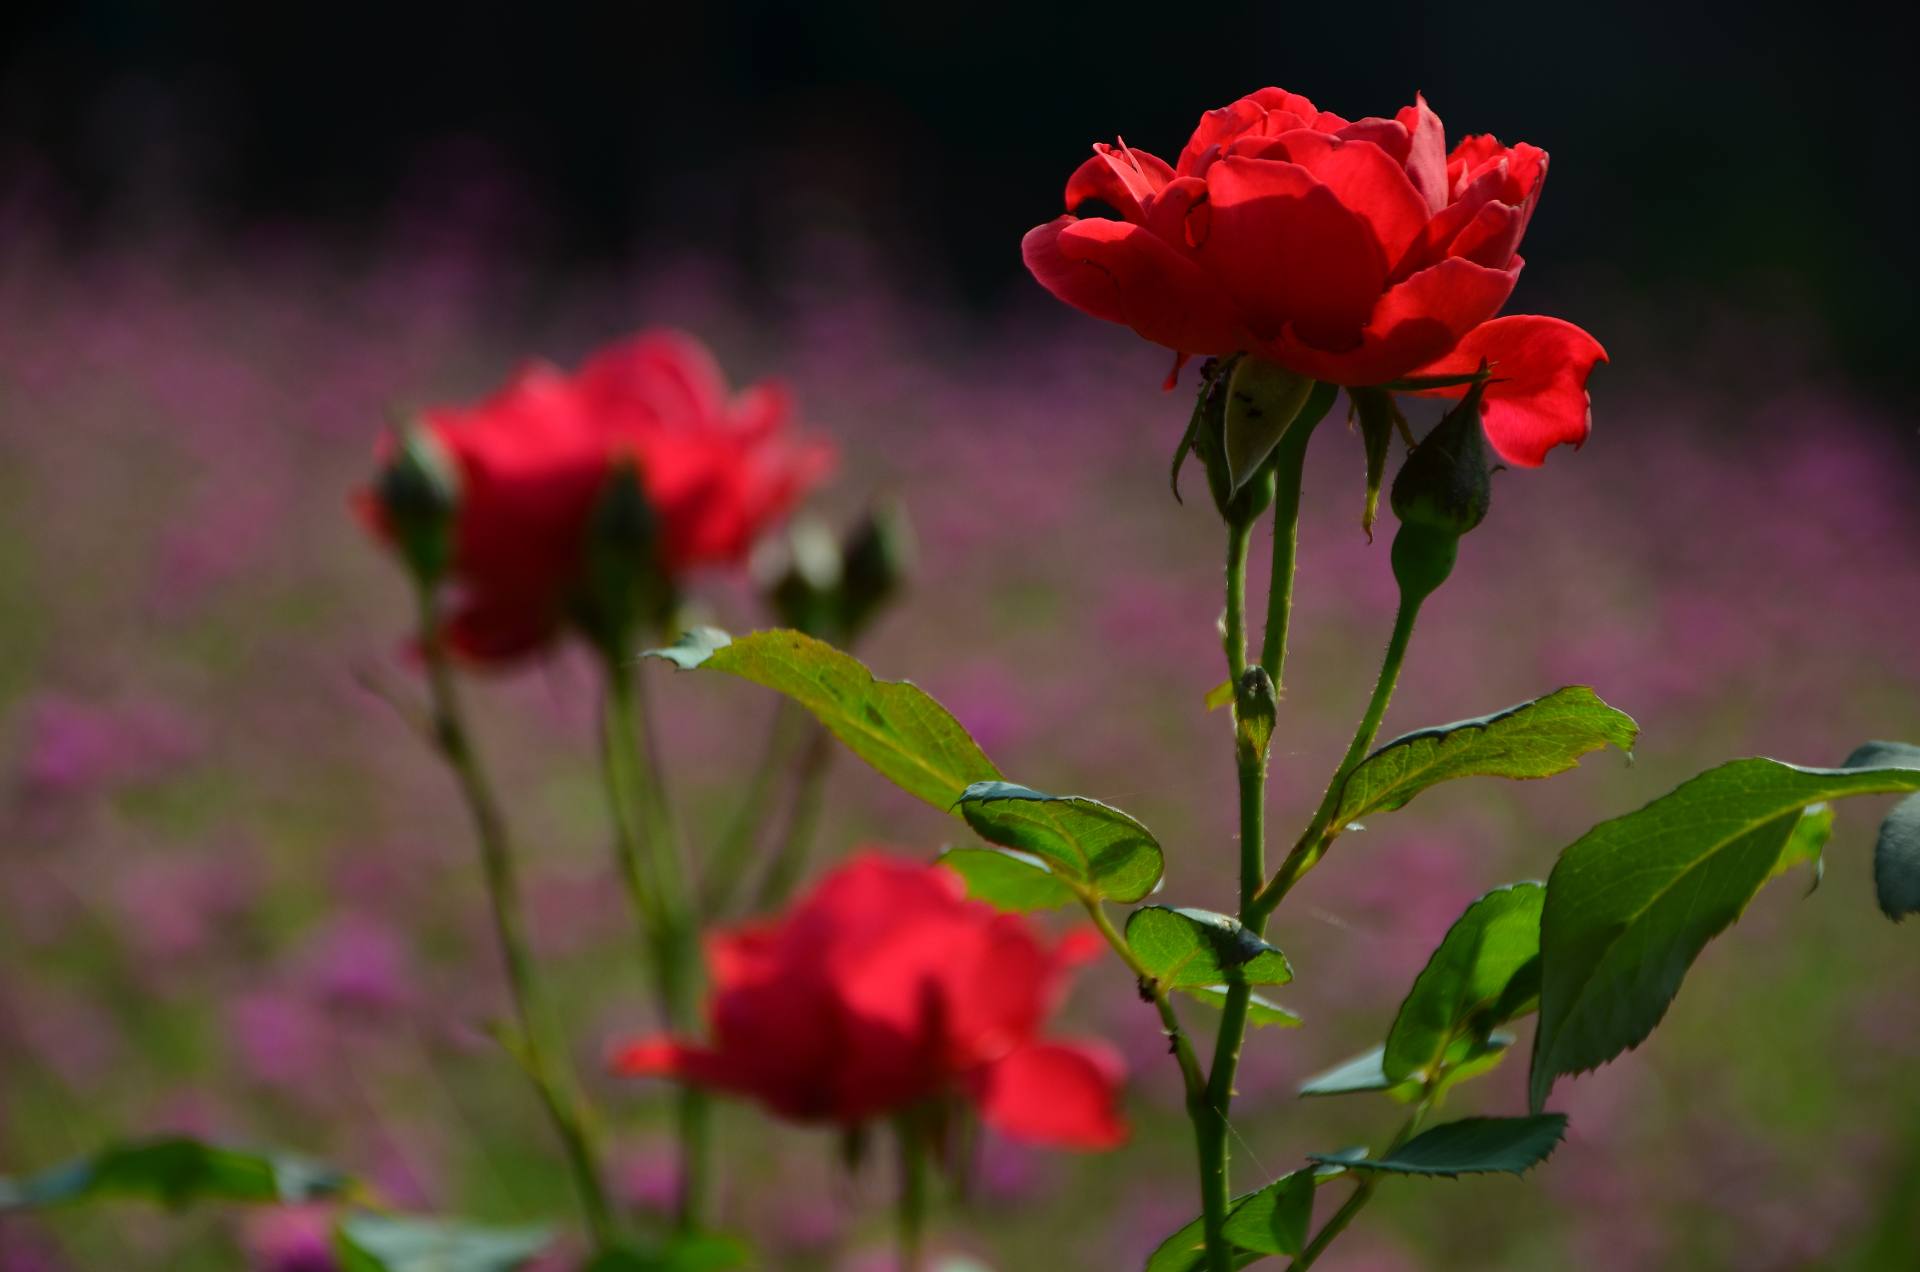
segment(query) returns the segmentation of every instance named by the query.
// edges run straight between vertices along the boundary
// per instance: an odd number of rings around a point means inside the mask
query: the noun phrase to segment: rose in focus
[[[545,362],[527,365],[491,397],[472,407],[429,407],[419,425],[448,462],[456,488],[449,568],[453,596],[444,636],[454,651],[479,662],[505,662],[548,646],[564,629],[588,573],[588,528],[617,471],[630,464],[647,502],[654,542],[652,564],[670,584],[698,567],[736,564],[831,467],[831,453],[824,444],[795,435],[787,394],[768,383],[733,394],[710,351],[682,333],[655,329],[600,350],[572,376]],[[365,517],[383,537],[392,538],[391,518],[372,491],[358,500]]]
[[[665,1076],[754,1099],[788,1119],[852,1126],[943,1097],[971,1100],[985,1123],[1011,1138],[1088,1149],[1112,1148],[1126,1137],[1118,1107],[1120,1065],[1103,1045],[1044,1040],[1038,1033],[1057,1003],[1068,969],[1097,952],[1098,939],[1084,931],[1049,947],[1023,918],[966,899],[959,877],[945,869],[865,851],[833,870],[781,917],[710,936],[710,1043],[658,1037],[622,1046],[612,1060],[616,1071],[627,1076]]]
[[[1587,332],[1558,318],[1534,315],[1498,317],[1524,264],[1517,252],[1546,176],[1548,155],[1538,147],[1469,135],[1448,151],[1441,122],[1422,98],[1389,118],[1345,119],[1281,89],[1267,88],[1206,114],[1173,165],[1127,144],[1100,144],[1066,184],[1067,213],[1027,233],[1022,252],[1029,270],[1052,294],[1091,315],[1119,323],[1183,356],[1252,353],[1313,379],[1351,387],[1388,387],[1458,397],[1465,387],[1404,382],[1469,377],[1485,363],[1493,373],[1481,408],[1489,440],[1507,462],[1536,467],[1554,445],[1583,442],[1590,426],[1585,381],[1605,352]],[[1072,215],[1090,200],[1108,205],[1121,219]]]

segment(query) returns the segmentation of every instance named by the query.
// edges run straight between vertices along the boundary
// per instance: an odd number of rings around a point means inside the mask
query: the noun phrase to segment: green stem
[[[1113,925],[1100,901],[1083,895],[1081,900],[1095,927],[1137,979],[1143,995],[1149,997],[1157,1009],[1182,1074],[1190,1106],[1197,1104],[1204,1099],[1205,1079],[1192,1046],[1182,1028],[1167,994],[1143,965],[1124,937]]]
[[[1223,642],[1232,685],[1237,685],[1239,677],[1246,667],[1246,633],[1245,629],[1246,589],[1246,566],[1252,530],[1251,521],[1229,522],[1229,537],[1226,570],[1226,610],[1224,623]]]
[[[1233,1085],[1245,1032],[1251,993],[1244,979],[1234,975],[1229,982],[1203,1100],[1192,1111],[1199,1159],[1202,1207],[1208,1262],[1212,1272],[1231,1272],[1233,1253],[1223,1234],[1230,1192],[1228,1134]],[[1236,720],[1235,737],[1239,803],[1241,912],[1247,914],[1264,876],[1264,821],[1266,750],[1250,743]],[[1245,670],[1245,573],[1251,523],[1229,523],[1225,648],[1237,694],[1241,675]]]
[[[718,916],[729,909],[748,869],[752,851],[761,833],[780,772],[786,766],[799,740],[799,726],[805,721],[800,711],[784,698],[776,702],[765,745],[759,761],[742,793],[725,835],[706,860],[701,895],[701,912],[708,916]]]
[[[1299,541],[1299,519],[1307,444],[1317,420],[1310,422],[1303,416],[1280,442],[1275,455],[1275,479],[1273,545],[1267,618],[1260,661],[1274,684],[1276,695],[1282,690],[1292,608]]]
[[[457,779],[475,826],[496,935],[519,1028],[521,1059],[561,1143],[595,1248],[605,1249],[614,1238],[611,1214],[595,1163],[591,1140],[570,1081],[554,1067],[547,1046],[549,1013],[535,977],[508,828],[467,729],[431,593],[423,587],[419,594],[421,638],[429,686],[434,743]]]
[[[823,808],[825,780],[835,753],[833,738],[823,727],[813,726],[800,753],[794,774],[791,800],[785,826],[756,896],[756,909],[763,911],[779,906],[791,893],[805,867]]]
[[[1289,1266],[1288,1272],[1306,1272],[1321,1256],[1337,1237],[1341,1235],[1373,1197],[1379,1187],[1381,1173],[1367,1171],[1355,1190]],[[1430,1097],[1416,1107],[1382,1156],[1388,1156],[1406,1143],[1418,1129],[1430,1108]]]
[[[910,1110],[899,1118],[897,1125],[899,1181],[899,1192],[897,1208],[899,1262],[900,1272],[920,1272],[924,1265],[924,1237],[927,1209],[927,1146],[916,1112]]]
[[[1423,597],[1403,592],[1391,635],[1368,707],[1313,817],[1277,873],[1258,893],[1243,920],[1251,925],[1262,924],[1299,879],[1315,866],[1344,827],[1333,824],[1347,775],[1366,757],[1378,734],[1399,677]]]
[[[610,652],[604,660],[607,686],[604,740],[605,771],[622,876],[649,943],[657,989],[669,1025],[688,1032],[698,1026],[699,965],[697,932],[686,875],[648,721],[642,684],[631,662]],[[705,1208],[710,1176],[710,1109],[704,1092],[684,1084],[676,1096],[676,1127],[680,1153],[680,1184],[677,1220],[683,1231],[697,1227]]]

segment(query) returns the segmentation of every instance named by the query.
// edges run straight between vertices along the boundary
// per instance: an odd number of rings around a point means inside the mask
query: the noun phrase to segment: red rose
[[[616,1072],[631,1076],[666,1076],[757,1099],[779,1115],[801,1121],[854,1125],[938,1096],[957,1095],[973,1100],[985,1122],[1011,1137],[1081,1148],[1111,1148],[1126,1136],[1117,1108],[1119,1065],[1106,1047],[1039,1040],[1038,1033],[1057,1001],[1067,969],[1093,952],[1098,940],[1085,932],[1048,949],[1024,919],[966,899],[959,878],[946,869],[864,852],[835,869],[780,918],[729,930],[709,938],[711,1044],[656,1038],[623,1045],[612,1062]]]
[[[1410,377],[1471,374],[1484,358],[1494,366],[1483,409],[1489,440],[1508,462],[1535,467],[1555,444],[1583,442],[1589,428],[1586,378],[1605,352],[1587,333],[1558,319],[1527,315],[1496,319],[1523,265],[1516,251],[1539,196],[1549,157],[1537,147],[1470,135],[1447,153],[1441,122],[1421,98],[1391,119],[1346,120],[1281,89],[1267,88],[1204,116],[1174,166],[1138,149],[1101,144],[1067,183],[1067,208],[1098,199],[1124,219],[1060,217],[1027,233],[1022,256],[1036,280],[1065,302],[1188,356],[1251,352],[1306,376],[1346,386],[1377,386]]]
[[[431,407],[422,422],[457,468],[459,487],[451,569],[456,601],[445,634],[455,650],[477,660],[502,661],[539,649],[555,638],[565,623],[571,593],[581,582],[590,516],[617,462],[630,459],[637,465],[660,532],[659,566],[673,579],[698,566],[735,563],[830,467],[831,454],[821,443],[796,438],[788,427],[789,401],[777,386],[759,385],[733,396],[711,354],[691,336],[652,330],[607,347],[571,376],[548,364],[530,364],[490,398],[474,407]]]

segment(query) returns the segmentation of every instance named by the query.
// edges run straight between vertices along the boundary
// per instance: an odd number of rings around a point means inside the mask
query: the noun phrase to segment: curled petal
[[[1115,1147],[1126,1140],[1127,1129],[1119,1108],[1122,1068],[1117,1058],[1107,1049],[1086,1044],[1040,1042],[1021,1047],[983,1070],[975,1079],[975,1095],[983,1122],[1012,1139],[1099,1151]]]
[[[1144,219],[1145,208],[1155,195],[1173,176],[1172,169],[1163,161],[1147,152],[1125,148],[1117,149],[1105,143],[1096,143],[1094,156],[1081,165],[1068,182],[1065,193],[1065,206],[1070,213],[1089,199],[1097,199],[1110,205],[1129,221],[1139,223]]]
[[[1210,232],[1210,214],[1207,185],[1203,179],[1181,176],[1168,183],[1156,196],[1147,210],[1145,225],[1168,244],[1193,250],[1203,248]]]
[[[1430,210],[1436,212],[1447,204],[1449,191],[1443,124],[1421,95],[1416,94],[1416,103],[1397,112],[1397,121],[1409,132],[1410,140],[1404,163],[1409,180],[1426,201]]]
[[[1375,307],[1358,348],[1334,353],[1313,347],[1289,331],[1263,352],[1289,369],[1333,383],[1355,386],[1374,385],[1405,376],[1450,352],[1466,334],[1487,321],[1505,302],[1519,273],[1519,260],[1508,270],[1494,270],[1464,259],[1449,258],[1391,287]]]
[[[1307,128],[1325,132],[1337,131],[1347,123],[1341,116],[1319,110],[1308,98],[1275,87],[1263,88],[1225,107],[1205,112],[1179,158],[1175,169],[1180,176],[1203,176],[1214,161],[1234,143],[1245,138],[1272,137],[1291,130]]]
[[[1229,298],[1198,264],[1146,228],[1112,220],[1062,217],[1029,231],[1022,243],[1023,258],[1032,275],[1056,297],[1096,317],[1127,325],[1146,339],[1183,353],[1228,354],[1246,343]]]
[[[1456,200],[1467,186],[1497,168],[1505,185],[1500,197],[1506,202],[1521,203],[1536,194],[1545,177],[1549,157],[1544,150],[1526,143],[1505,146],[1490,134],[1464,137],[1448,157],[1447,166],[1450,194]]]
[[[1490,202],[1481,207],[1475,216],[1453,239],[1447,248],[1447,255],[1466,259],[1496,269],[1504,268],[1513,258],[1525,228],[1525,217],[1522,209],[1506,203]]]
[[[1515,466],[1538,467],[1555,445],[1582,445],[1590,430],[1590,407],[1586,384],[1594,365],[1608,360],[1603,347],[1583,329],[1557,318],[1535,315],[1513,315],[1489,321],[1467,335],[1450,353],[1414,373],[1423,376],[1468,375],[1485,361],[1493,373],[1483,397],[1482,412],[1488,440],[1502,458]],[[1428,391],[1431,396],[1459,397],[1466,391],[1462,386]]]
[[[1377,146],[1389,155],[1397,164],[1404,165],[1410,149],[1411,137],[1406,127],[1399,120],[1368,117],[1349,124],[1328,135],[1341,140],[1365,141]]]
[[[1372,228],[1331,189],[1299,165],[1275,160],[1228,157],[1216,162],[1207,173],[1212,232],[1199,258],[1238,303],[1255,335],[1271,339],[1290,326],[1302,340],[1322,349],[1351,349],[1356,344],[1386,280],[1386,261]]]
[[[1538,183],[1525,190],[1512,181],[1508,162],[1503,153],[1481,167],[1474,176],[1457,189],[1451,202],[1435,214],[1395,267],[1395,277],[1406,277],[1451,255],[1463,255],[1494,268],[1503,268],[1507,262],[1498,255],[1504,248],[1508,260],[1518,247],[1538,197]],[[1538,173],[1544,175],[1544,155]]]

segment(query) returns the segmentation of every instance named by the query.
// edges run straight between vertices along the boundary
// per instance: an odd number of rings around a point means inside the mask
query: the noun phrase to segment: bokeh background
[[[1307,1027],[1252,1038],[1235,1123],[1243,1181],[1391,1130],[1392,1107],[1292,1098],[1298,1080],[1373,1043],[1445,925],[1485,887],[1543,874],[1578,831],[1734,754],[1831,764],[1864,737],[1920,737],[1920,458],[1908,395],[1916,253],[1897,42],[1845,21],[1703,5],[1405,7],[983,5],[938,20],[899,4],[174,8],[105,1],[9,12],[0,57],[0,1175],[60,1161],[121,1132],[172,1129],[299,1147],[368,1174],[404,1203],[499,1220],[567,1214],[564,1183],[533,1104],[481,1029],[504,1005],[462,816],[443,774],[361,681],[404,678],[405,588],[344,511],[391,409],[482,394],[527,355],[564,362],[643,324],[677,324],[715,343],[738,378],[782,377],[843,462],[814,511],[842,524],[878,493],[904,501],[923,545],[913,590],[864,648],[882,675],[909,675],[949,704],[1009,773],[1116,801],[1153,826],[1170,849],[1169,900],[1219,905],[1233,874],[1230,738],[1201,698],[1218,679],[1218,526],[1202,503],[1174,504],[1164,477],[1188,404],[1159,390],[1164,354],[1052,303],[1019,269],[1018,235],[1057,212],[1064,179],[1097,138],[1173,153],[1201,110],[1275,81],[1350,115],[1386,113],[1423,89],[1451,128],[1541,143],[1555,158],[1515,308],[1572,317],[1607,343],[1590,445],[1496,480],[1495,510],[1424,619],[1389,731],[1485,712],[1565,683],[1590,683],[1644,726],[1634,762],[1601,755],[1554,783],[1446,787],[1345,841],[1276,924]],[[1643,1050],[1561,1089],[1571,1138],[1531,1180],[1390,1186],[1325,1268],[1911,1268],[1920,1258],[1920,946],[1873,911],[1867,858],[1876,808],[1844,808],[1822,888],[1782,880],[1700,961],[1668,1021]],[[983,1145],[974,1188],[941,1220],[940,1243],[991,1268],[1127,1269],[1193,1210],[1185,1123],[1157,1024],[1111,962],[1085,972],[1069,1014],[1128,1053],[1135,1142],[1100,1159]],[[562,982],[580,1068],[592,1075],[609,1037],[650,1023],[604,848],[587,667],[564,657],[475,687],[482,732],[527,845],[537,940]],[[1361,535],[1359,443],[1332,426],[1313,445],[1294,663],[1274,765],[1277,825],[1307,814],[1361,703],[1393,601],[1384,550]],[[725,1214],[785,1269],[885,1267],[884,1178],[844,1178],[831,1138],[732,1114]],[[135,1208],[0,1222],[1,1270],[309,1268],[319,1215],[166,1214]],[[749,689],[657,674],[678,788],[697,836],[716,834],[773,705]],[[873,840],[930,856],[956,829],[849,760],[832,775],[820,856]],[[629,1204],[660,1206],[669,1179],[657,1091],[597,1079]],[[704,585],[705,611],[735,629],[767,621],[750,579]],[[1457,1097],[1462,1112],[1518,1109],[1520,1062]]]

